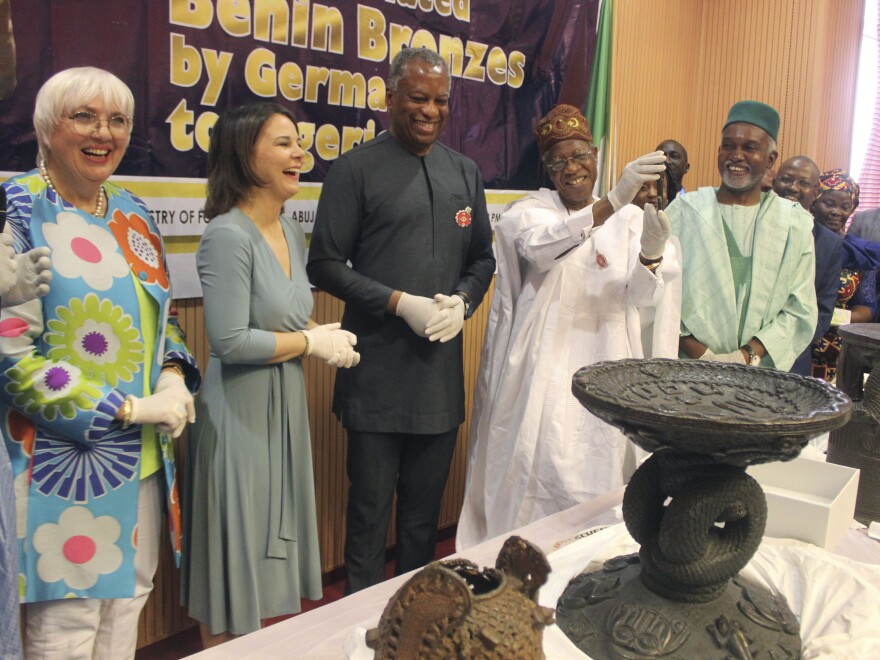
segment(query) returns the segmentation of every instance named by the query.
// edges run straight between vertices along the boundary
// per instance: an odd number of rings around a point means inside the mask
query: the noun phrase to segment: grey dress
[[[302,364],[298,359],[267,366],[276,346],[272,332],[305,329],[314,303],[304,267],[305,238],[299,224],[282,215],[281,219],[290,254],[291,279],[287,279],[268,243],[246,215],[237,208],[213,219],[202,237],[196,260],[203,289],[205,321],[211,352],[203,388],[197,403],[197,420],[188,444],[184,498],[184,537],[181,596],[192,617],[208,626],[213,634],[228,631],[239,635],[259,629],[261,619],[300,611],[300,598],[320,599],[322,591],[310,438]]]

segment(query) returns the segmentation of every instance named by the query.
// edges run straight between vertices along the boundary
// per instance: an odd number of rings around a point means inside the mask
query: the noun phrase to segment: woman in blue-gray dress
[[[203,289],[205,321],[211,352],[202,393],[197,405],[198,422],[189,443],[184,503],[184,559],[182,565],[182,599],[200,625],[204,646],[211,646],[260,628],[261,620],[300,611],[300,598],[320,599],[322,591],[308,418],[301,358],[318,357],[337,367],[354,367],[361,357],[354,351],[355,336],[333,324],[318,326],[310,318],[313,300],[304,265],[305,238],[298,223],[280,213],[286,200],[296,194],[305,152],[300,148],[293,114],[275,103],[255,103],[225,112],[213,127],[208,158],[208,195],[204,214],[212,220],[202,238],[196,260]]]

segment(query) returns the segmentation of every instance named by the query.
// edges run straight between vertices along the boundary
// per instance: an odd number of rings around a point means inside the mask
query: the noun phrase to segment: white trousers
[[[25,659],[70,660],[119,660],[135,657],[139,616],[153,587],[153,578],[158,565],[162,518],[161,512],[163,473],[162,469],[140,482],[138,510],[138,545],[135,555],[136,584],[134,598],[110,599],[63,599],[27,604],[25,610],[26,626]]]

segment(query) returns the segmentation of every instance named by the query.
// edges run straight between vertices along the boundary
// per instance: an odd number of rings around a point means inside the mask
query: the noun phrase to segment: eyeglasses
[[[804,179],[796,180],[791,177],[783,175],[784,176],[777,176],[775,180],[778,183],[783,186],[790,186],[795,183],[800,189],[808,191],[818,187],[809,181]]]
[[[584,165],[595,160],[595,157],[592,151],[594,147],[590,146],[591,151],[576,153],[564,158],[558,159],[548,163],[545,163],[545,167],[550,171],[556,173],[560,172],[566,168],[569,161],[571,161],[578,165]]]
[[[88,136],[100,130],[102,124],[106,124],[109,132],[116,137],[122,137],[128,135],[131,131],[133,127],[133,123],[130,117],[120,114],[114,114],[105,119],[101,119],[95,113],[88,111],[82,110],[64,117],[71,121],[76,132],[82,136]]]

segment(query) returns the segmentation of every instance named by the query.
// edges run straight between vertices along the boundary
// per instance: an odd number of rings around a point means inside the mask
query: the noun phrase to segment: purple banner
[[[426,46],[444,54],[452,72],[451,113],[442,142],[478,161],[489,189],[529,189],[538,186],[539,167],[532,131],[533,121],[559,101],[583,107],[594,45],[598,0],[379,0],[315,2],[311,0],[116,0],[11,0],[11,20],[16,49],[14,60],[0,51],[0,81],[14,68],[16,81],[0,104],[0,171],[25,171],[35,166],[36,144],[31,120],[35,94],[52,73],[73,66],[91,65],[111,70],[130,86],[136,98],[135,129],[118,174],[166,178],[203,177],[209,128],[224,109],[257,99],[273,99],[291,108],[297,116],[303,144],[309,154],[302,180],[320,183],[331,162],[341,153],[388,127],[384,82],[391,58],[403,46]]]

